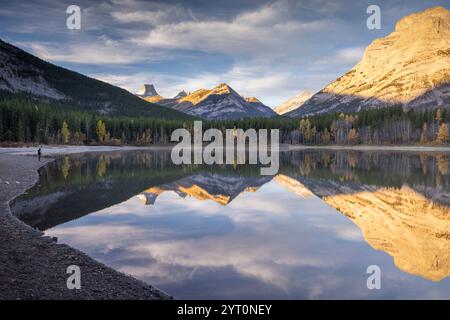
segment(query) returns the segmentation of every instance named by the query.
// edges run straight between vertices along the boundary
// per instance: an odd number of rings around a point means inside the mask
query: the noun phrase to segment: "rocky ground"
[[[66,245],[58,244],[52,239],[31,228],[12,216],[9,206],[10,201],[21,194],[38,181],[38,169],[50,160],[43,158],[40,163],[35,156],[20,156],[0,153],[0,299],[169,299],[169,296],[153,287],[124,274],[118,272],[92,259],[81,252]],[[81,290],[69,290],[66,285],[67,279],[70,275],[66,273],[69,265],[78,265],[81,270]]]

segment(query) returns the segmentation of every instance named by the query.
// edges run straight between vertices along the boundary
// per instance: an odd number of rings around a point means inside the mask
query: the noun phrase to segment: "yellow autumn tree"
[[[105,124],[102,120],[98,120],[96,127],[96,131],[98,138],[99,142],[103,143],[105,141],[106,133],[106,128]]]
[[[65,119],[64,121],[61,129],[61,133],[63,138],[64,144],[67,144],[69,142],[71,134],[68,124]]]
[[[316,129],[315,127],[311,127],[311,122],[308,120],[310,119],[302,119],[300,122],[299,130],[303,135],[305,142],[310,142],[310,141],[315,134],[316,133]]]
[[[436,139],[436,143],[439,144],[444,144],[450,142],[450,137],[448,125],[446,123],[442,123],[439,128]]]

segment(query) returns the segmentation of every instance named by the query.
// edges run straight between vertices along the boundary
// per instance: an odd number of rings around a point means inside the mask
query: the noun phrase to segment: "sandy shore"
[[[42,156],[68,155],[66,154],[89,153],[101,152],[120,151],[148,150],[169,150],[173,147],[169,146],[154,146],[144,147],[122,146],[118,147],[108,146],[42,146]],[[20,147],[16,148],[14,147],[8,148],[0,147],[0,154],[21,155],[36,155],[38,148],[36,147]]]
[[[36,157],[11,155],[11,151],[1,150],[0,155],[0,299],[148,299],[167,299],[169,296],[153,287],[124,274],[118,272],[94,260],[83,253],[66,245],[58,244],[52,239],[33,229],[17,219],[10,212],[9,202],[21,194],[38,181],[38,174],[37,170],[51,160],[43,158],[39,163]],[[66,282],[69,275],[65,273],[69,265],[78,265],[81,270],[81,290],[67,290]],[[15,152],[23,152],[16,148]]]

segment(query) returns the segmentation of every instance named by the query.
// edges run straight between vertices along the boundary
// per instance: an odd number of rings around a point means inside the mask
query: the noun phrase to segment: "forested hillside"
[[[60,107],[66,107],[99,114],[114,116],[141,116],[161,118],[186,118],[187,116],[182,113],[150,103],[139,98],[127,91],[109,84],[83,75],[49,63],[18,48],[0,40],[0,96],[5,99],[11,96],[21,98],[25,95],[34,99],[54,104]]]
[[[223,130],[236,128],[249,129],[280,129],[280,142],[284,143],[313,145],[344,144],[437,144],[441,145],[450,143],[449,125],[450,121],[450,111],[440,109],[425,111],[412,111],[404,112],[401,107],[369,110],[350,114],[330,114],[298,119],[281,117],[273,118],[250,118],[242,120],[214,121],[203,121],[203,129],[216,128]],[[45,103],[21,99],[0,99],[0,142],[7,143],[82,144],[112,144],[116,145],[129,144],[138,145],[169,144],[172,131],[182,127],[193,131],[193,119],[162,119],[143,117],[139,118],[101,115],[67,108],[60,108]]]

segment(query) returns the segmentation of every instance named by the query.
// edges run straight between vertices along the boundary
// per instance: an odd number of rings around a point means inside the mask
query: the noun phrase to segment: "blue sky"
[[[211,1],[157,1],[117,0],[97,1],[73,0],[69,1],[33,0],[29,1],[1,0],[0,13],[0,37],[51,62],[122,87],[135,93],[143,83],[153,83],[161,95],[170,97],[182,90],[191,91],[201,88],[210,88],[224,81],[244,96],[256,96],[263,102],[273,107],[303,90],[317,91],[347,71],[361,59],[365,47],[375,39],[393,32],[397,20],[406,15],[432,6],[441,5],[449,9],[448,0],[442,1],[359,0],[355,1],[338,0],[290,1],[219,0]],[[72,4],[80,5],[82,12],[81,30],[67,30],[66,25],[66,7]],[[372,4],[380,5],[382,24],[382,30],[370,30],[366,27],[367,7]]]

